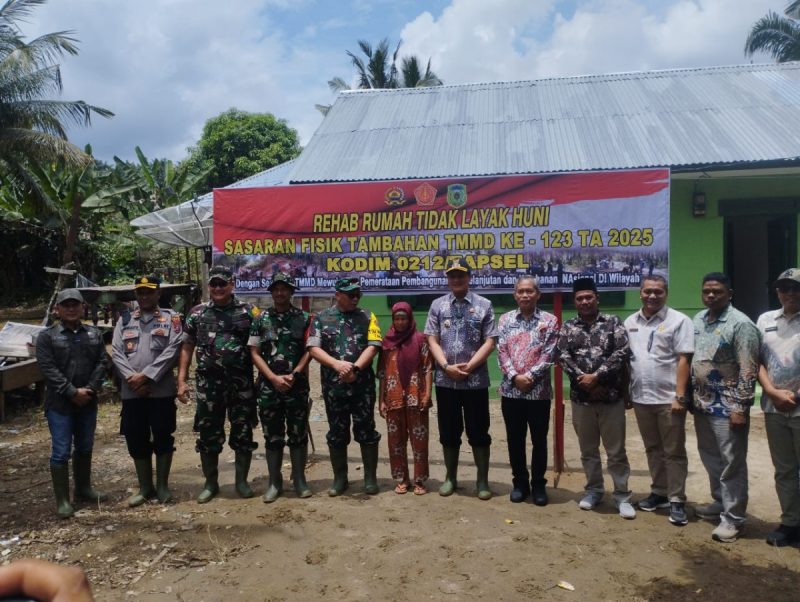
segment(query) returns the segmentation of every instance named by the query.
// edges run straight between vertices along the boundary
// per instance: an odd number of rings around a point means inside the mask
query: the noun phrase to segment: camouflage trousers
[[[352,420],[353,437],[359,444],[377,444],[382,437],[375,429],[374,407],[376,402],[374,380],[367,383],[358,383],[353,386],[323,387],[323,394],[329,427],[326,437],[328,444],[331,448],[345,448],[350,442],[350,425]]]
[[[290,449],[307,446],[308,436],[309,392],[307,383],[303,377],[303,382],[296,382],[294,387],[288,393],[281,393],[275,390],[261,378],[258,384],[257,404],[265,440],[265,448],[273,450],[282,449],[287,442]]]
[[[228,372],[224,374],[208,374],[197,371],[196,376],[196,410],[193,430],[199,434],[196,443],[196,450],[201,453],[220,454],[225,442],[225,421],[226,413],[230,423],[229,446],[237,452],[249,452],[258,446],[253,440],[253,428],[257,423],[256,407],[251,376],[243,373]]]

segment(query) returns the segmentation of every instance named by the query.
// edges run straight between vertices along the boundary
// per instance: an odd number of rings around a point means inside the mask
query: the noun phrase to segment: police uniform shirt
[[[122,378],[122,399],[129,399],[140,397],[127,386],[126,379],[134,373],[141,373],[148,376],[149,398],[171,397],[176,395],[176,387],[173,369],[176,365],[181,345],[182,328],[180,314],[164,309],[158,308],[151,314],[135,311],[126,325],[121,318],[116,324],[112,342],[112,360]]]

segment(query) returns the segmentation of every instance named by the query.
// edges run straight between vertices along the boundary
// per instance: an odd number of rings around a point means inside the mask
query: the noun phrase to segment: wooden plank
[[[28,386],[32,384],[36,384],[37,396],[41,401],[43,400],[44,386],[43,378],[37,362],[34,358],[25,361],[0,367],[0,422],[5,421],[5,392],[18,388]]]

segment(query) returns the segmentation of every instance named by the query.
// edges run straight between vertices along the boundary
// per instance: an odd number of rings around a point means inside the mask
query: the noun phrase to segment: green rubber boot
[[[84,454],[73,454],[73,471],[75,490],[75,498],[95,503],[107,501],[108,497],[107,495],[93,489],[91,485],[91,476],[92,452]]]
[[[445,480],[439,490],[439,495],[444,496],[449,496],[453,494],[457,487],[457,473],[460,447],[443,447],[443,453],[446,472]]]
[[[161,455],[156,456],[156,486],[157,498],[162,505],[173,501],[173,497],[168,486],[168,481],[173,457],[173,453],[169,452]]]
[[[348,466],[347,447],[341,448],[335,448],[329,447],[330,457],[334,475],[334,479],[330,489],[328,491],[328,495],[332,497],[341,495],[349,487],[348,478]]]
[[[266,449],[266,456],[269,478],[268,488],[262,498],[265,503],[270,503],[275,501],[281,494],[283,490],[283,481],[281,471],[283,459],[283,447],[277,450],[270,449]]]
[[[307,484],[305,476],[305,469],[307,461],[307,443],[297,448],[290,448],[290,454],[292,469],[292,478],[296,494],[301,498],[307,498],[312,496],[312,492]]]
[[[59,518],[68,518],[74,515],[74,509],[70,502],[69,491],[69,468],[68,464],[51,464],[51,474],[57,506],[57,514]]]
[[[139,485],[139,491],[127,499],[127,503],[129,507],[136,507],[142,505],[149,499],[155,496],[156,492],[153,484],[152,475],[152,456],[149,455],[145,458],[133,458]]]
[[[245,498],[251,498],[254,494],[247,480],[249,472],[252,456],[252,452],[235,452],[235,488],[240,497]]]
[[[361,444],[361,452],[364,471],[365,494],[374,495],[379,492],[379,488],[376,475],[378,459],[378,443],[373,444]]]
[[[490,447],[473,447],[473,456],[477,471],[476,487],[478,498],[482,500],[488,500],[492,498],[492,493],[489,487],[488,479],[488,475],[490,456]]]
[[[204,488],[197,497],[197,502],[201,504],[209,502],[219,493],[218,476],[218,454],[204,453],[200,452],[200,456],[203,474],[205,478]]]

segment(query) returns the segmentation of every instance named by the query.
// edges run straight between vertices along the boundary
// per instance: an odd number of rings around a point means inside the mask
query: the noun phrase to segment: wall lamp
[[[692,215],[695,217],[704,217],[706,213],[707,206],[705,193],[697,190],[696,185],[695,188],[692,199]]]

